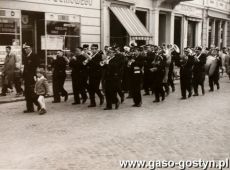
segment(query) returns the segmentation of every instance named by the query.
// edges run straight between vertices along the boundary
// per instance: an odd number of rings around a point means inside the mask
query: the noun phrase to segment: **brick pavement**
[[[84,105],[71,106],[72,96],[68,102],[63,102],[59,104],[51,104],[51,99],[47,99],[48,109],[48,113],[40,117],[37,113],[31,114],[24,114],[20,112],[24,109],[25,102],[8,103],[0,105],[0,132],[1,136],[0,145],[0,170],[10,169],[21,170],[74,170],[120,170],[119,160],[125,159],[150,160],[186,160],[201,159],[208,160],[213,159],[217,160],[224,159],[230,155],[230,126],[229,122],[230,118],[230,107],[229,103],[230,89],[230,81],[225,78],[221,80],[221,89],[212,93],[207,92],[205,96],[193,97],[191,99],[183,101],[179,100],[180,96],[178,83],[176,86],[176,93],[171,94],[164,103],[152,104],[153,96],[148,96],[143,98],[143,107],[139,108],[131,108],[132,100],[126,100],[119,110],[103,111],[103,107],[97,107],[92,109],[86,108],[89,101]],[[208,88],[206,84],[206,92]]]

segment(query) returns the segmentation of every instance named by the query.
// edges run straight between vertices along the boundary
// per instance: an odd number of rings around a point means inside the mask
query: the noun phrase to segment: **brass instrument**
[[[109,61],[113,59],[115,56],[115,55],[111,57],[109,56],[107,56],[105,60],[104,58],[104,60],[100,62],[100,66],[102,66],[102,67],[107,64],[109,64]]]
[[[100,54],[98,53],[102,51],[98,51],[97,53],[93,54],[90,52],[87,53],[88,56],[86,60],[83,61],[83,65],[87,65],[88,64],[91,59],[92,61],[92,57],[93,58],[98,54]]]

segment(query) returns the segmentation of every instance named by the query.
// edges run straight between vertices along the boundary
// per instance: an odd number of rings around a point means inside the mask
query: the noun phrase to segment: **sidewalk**
[[[8,96],[0,96],[0,104],[8,103],[13,102],[22,101],[26,98],[24,96],[16,97],[16,93],[14,88],[14,92],[13,92],[9,94],[6,95]],[[69,94],[72,94],[72,81],[68,79],[67,81],[66,79],[64,86],[66,90]],[[53,94],[52,89],[52,83],[49,83],[51,94]]]

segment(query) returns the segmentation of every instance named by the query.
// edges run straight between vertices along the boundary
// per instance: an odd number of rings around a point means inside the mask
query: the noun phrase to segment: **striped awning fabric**
[[[128,33],[131,38],[131,39],[136,40],[148,40],[152,38],[151,34],[148,31],[138,18],[134,12],[130,9],[126,7],[117,7],[114,6],[110,7],[111,10],[124,27]]]

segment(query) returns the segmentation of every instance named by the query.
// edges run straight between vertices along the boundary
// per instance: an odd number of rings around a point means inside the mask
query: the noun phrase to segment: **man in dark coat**
[[[27,45],[24,46],[25,51],[24,64],[23,78],[24,78],[25,89],[24,94],[25,92],[26,107],[27,109],[23,112],[25,113],[29,113],[34,112],[34,104],[38,106],[39,106],[38,102],[35,100],[34,99],[34,95],[35,95],[34,91],[35,83],[36,70],[39,65],[39,61],[37,56],[33,53],[31,47]]]
[[[67,101],[68,99],[68,94],[66,90],[64,89],[64,85],[66,77],[66,67],[69,61],[68,61],[67,57],[64,56],[64,52],[61,50],[60,49],[57,53],[57,57],[54,60],[52,64],[53,66],[53,87],[54,99],[53,103],[60,103],[61,101],[61,96],[65,97],[64,98],[64,101]]]
[[[202,48],[200,47],[196,47],[195,52],[196,50],[196,54],[194,59],[195,59],[193,70],[193,79],[194,95],[192,96],[196,96],[200,95],[198,93],[198,87],[200,84],[202,91],[203,96],[205,93],[204,87],[205,75],[205,70],[206,58],[206,54],[204,53],[202,53]]]
[[[144,62],[144,72],[143,87],[145,92],[144,96],[146,95],[150,95],[149,90],[150,92],[150,88],[152,91],[152,82],[153,84],[152,77],[152,72],[150,70],[151,66],[155,56],[155,53],[151,50],[151,46],[149,45],[147,45],[147,52]]]
[[[106,100],[107,104],[105,109],[103,110],[111,110],[112,108],[112,104],[115,104],[115,109],[118,109],[119,105],[119,98],[118,100],[117,95],[121,90],[121,86],[122,76],[124,61],[120,54],[115,53],[115,49],[110,49],[109,54],[108,52],[109,58],[103,61],[105,64],[105,87],[105,92]]]
[[[90,105],[87,107],[96,107],[95,94],[95,93],[99,96],[100,100],[100,105],[103,105],[104,101],[104,97],[101,92],[100,87],[101,80],[102,76],[102,68],[100,64],[100,63],[102,60],[102,58],[103,52],[98,50],[98,45],[96,44],[91,45],[92,57],[87,64],[88,64],[89,72],[89,89],[90,101]]]
[[[136,47],[134,47],[134,58],[130,61],[131,75],[131,92],[133,99],[134,104],[133,107],[141,107],[142,103],[141,91],[142,77],[143,73],[142,69],[144,64],[144,58],[140,53],[140,48]]]
[[[214,48],[211,52],[211,56],[212,54],[213,58],[214,56],[217,63],[217,65],[213,74],[214,75],[209,75],[209,82],[210,90],[208,91],[213,92],[214,90],[214,85],[218,86],[217,87],[218,90],[220,88],[219,81],[220,72],[219,71],[222,66],[222,60],[219,54],[219,50],[217,47],[215,50]]]
[[[166,58],[163,53],[163,50],[160,50],[160,48],[155,56],[154,61],[152,63],[152,68],[150,68],[150,70],[152,73],[152,77],[154,81],[153,83],[153,87],[155,95],[155,100],[152,102],[160,102],[160,96],[162,97],[162,101],[166,100],[165,99],[165,93],[163,87],[163,81],[165,74]]]
[[[180,76],[181,92],[182,98],[180,99],[185,99],[187,98],[186,91],[188,91],[188,97],[190,98],[192,94],[192,70],[194,62],[194,56],[190,53],[189,49],[185,49],[185,55],[181,56],[181,59],[179,63],[180,69]]]
[[[74,96],[74,103],[72,103],[73,105],[80,104],[80,98],[79,96],[81,93],[82,101],[83,99],[82,103],[84,104],[88,98],[86,92],[87,72],[87,68],[83,63],[86,59],[86,57],[82,55],[82,49],[81,47],[77,47],[75,53],[75,57],[74,55],[70,61],[69,65],[72,69],[72,74],[71,72],[72,80],[72,85]]]

